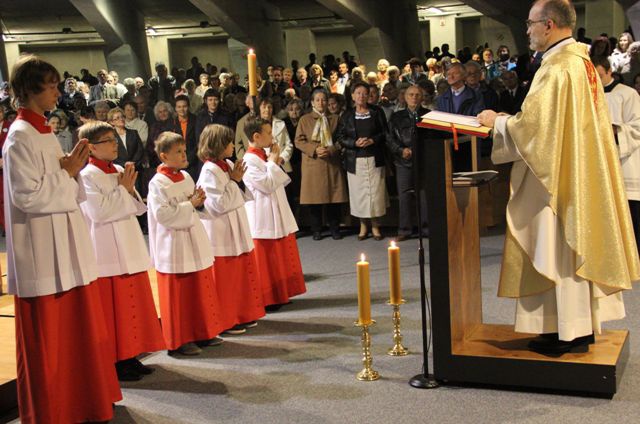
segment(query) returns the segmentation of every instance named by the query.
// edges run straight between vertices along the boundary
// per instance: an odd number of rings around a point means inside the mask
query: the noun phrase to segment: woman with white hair
[[[187,79],[183,84],[182,88],[186,91],[186,94],[189,99],[189,113],[196,114],[202,108],[203,102],[203,97],[196,92],[196,82],[192,79]]]
[[[60,97],[58,101],[57,107],[65,111],[71,111],[76,110],[76,99],[85,99],[84,94],[78,90],[78,84],[75,78],[70,77],[65,80],[64,85],[64,93]]]
[[[154,115],[156,120],[149,129],[149,135],[146,147],[147,155],[149,164],[149,168],[154,174],[157,167],[161,162],[155,151],[155,142],[160,135],[161,134],[166,131],[173,131],[174,127],[174,120],[176,116],[174,109],[170,103],[163,101],[158,101],[153,109]]]
[[[383,58],[378,60],[377,67],[377,82],[380,88],[385,84],[388,79],[388,75],[387,71],[390,65],[389,61]]]
[[[629,61],[621,68],[619,72],[622,76],[624,84],[631,87],[634,87],[634,79],[636,75],[640,73],[640,41],[636,41],[631,44],[628,49]]]

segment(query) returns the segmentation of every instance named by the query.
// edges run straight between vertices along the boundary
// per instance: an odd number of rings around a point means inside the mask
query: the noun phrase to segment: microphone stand
[[[425,269],[424,238],[422,220],[422,210],[421,202],[423,194],[420,168],[417,159],[421,157],[420,143],[414,126],[414,135],[412,145],[412,167],[414,179],[414,188],[418,228],[418,234],[419,246],[418,250],[420,283],[421,303],[422,345],[423,343],[423,368],[422,373],[415,376],[410,379],[409,383],[412,387],[424,389],[431,389],[439,387],[439,385],[432,375],[429,375],[429,370],[428,357],[429,347],[427,331],[427,296],[425,278]]]

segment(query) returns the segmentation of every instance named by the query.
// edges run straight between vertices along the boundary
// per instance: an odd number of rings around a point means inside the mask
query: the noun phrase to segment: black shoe
[[[265,310],[267,313],[272,312],[276,312],[280,310],[282,308],[283,304],[276,304],[272,305],[269,305],[265,307]]]
[[[384,239],[385,237],[384,235],[380,234],[373,236],[374,240],[379,241]]]
[[[360,241],[367,240],[365,239],[369,238],[369,234],[364,234],[366,235],[358,235],[358,240]]]
[[[315,231],[317,232],[313,232],[313,240],[314,240],[318,241],[323,239],[323,237],[319,231]]]
[[[142,375],[137,372],[125,361],[120,361],[115,364],[118,380],[128,382],[135,381],[139,381],[142,379]]]
[[[331,236],[333,240],[339,240],[343,239],[343,236],[341,234],[339,229],[333,229],[335,230],[331,230]]]
[[[585,336],[579,337],[571,341],[563,341],[558,339],[557,333],[552,333],[548,334],[545,334],[540,337],[529,342],[528,345],[529,349],[535,352],[543,354],[561,355],[565,353],[587,353],[589,350],[589,345],[595,343],[595,339],[593,334]]]
[[[396,242],[401,242],[409,239],[410,237],[409,235],[401,234],[403,235],[399,235],[395,238]]]
[[[139,374],[144,375],[148,375],[152,374],[155,370],[156,369],[146,366],[136,358],[130,358],[132,359],[128,360],[131,365],[131,368]]]

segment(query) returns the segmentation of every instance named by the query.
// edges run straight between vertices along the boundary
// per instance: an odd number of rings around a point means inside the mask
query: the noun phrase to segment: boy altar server
[[[214,259],[210,243],[196,210],[202,207],[207,196],[201,188],[196,188],[191,176],[184,169],[189,165],[186,156],[186,142],[179,134],[164,131],[155,142],[155,150],[162,163],[157,169],[157,174],[150,180],[148,199],[149,243],[152,261],[157,271],[158,286],[163,333],[168,348],[185,355],[196,355],[202,352],[198,344],[216,345],[223,341],[216,336],[225,328],[221,316],[212,267]]]
[[[112,403],[122,398],[113,364],[112,345],[103,316],[99,288],[96,283],[97,269],[90,238],[78,202],[84,193],[75,178],[88,159],[89,151],[86,140],[80,140],[70,154],[65,157],[55,136],[46,124],[45,112],[55,109],[59,93],[57,86],[60,79],[58,71],[51,65],[32,55],[22,55],[15,64],[11,76],[11,85],[19,111],[16,122],[12,125],[3,148],[7,252],[9,293],[14,294],[15,308],[18,401],[21,423],[63,423],[110,420],[113,416]]]
[[[112,162],[118,157],[118,143],[113,127],[105,122],[95,121],[83,125],[79,131],[79,137],[89,139],[90,162],[80,173],[87,199],[80,205],[88,223],[98,263],[98,279],[107,325],[114,340],[114,360],[119,381],[136,381],[153,372],[152,368],[144,365],[135,357],[141,353],[163,350],[165,346],[153,298],[147,271],[151,263],[144,238],[136,217],[145,213],[147,209],[135,188],[137,174],[134,163],[127,163],[124,169]]]
[[[264,304],[269,306],[266,310],[277,310],[280,306],[289,302],[289,298],[306,292],[305,284],[295,234],[298,228],[288,203],[284,187],[291,181],[285,171],[279,166],[280,152],[279,146],[273,142],[270,122],[260,119],[251,119],[246,122],[245,131],[251,145],[243,158],[247,168],[243,180],[255,199],[246,203],[246,208],[253,238],[260,277],[263,285]],[[264,150],[269,148],[269,154]]]
[[[214,271],[219,298],[224,309],[226,334],[243,334],[247,328],[257,325],[255,321],[265,315],[262,294],[254,252],[254,246],[245,208],[245,199],[251,199],[251,194],[244,187],[242,180],[245,170],[242,160],[234,163],[227,159],[234,154],[234,132],[226,126],[215,124],[206,126],[201,135],[197,154],[204,163],[197,185],[204,189],[206,194],[205,209],[200,216],[211,241],[215,257]]]

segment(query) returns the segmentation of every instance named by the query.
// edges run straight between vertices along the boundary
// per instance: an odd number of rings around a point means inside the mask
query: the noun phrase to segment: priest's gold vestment
[[[514,162],[511,178],[511,195],[507,210],[507,229],[498,296],[518,298],[516,331],[544,333],[559,332],[561,340],[570,340],[600,330],[600,322],[624,317],[621,291],[631,289],[632,281],[640,280],[640,266],[618,157],[603,89],[587,52],[587,46],[568,38],[546,52],[520,112],[514,116],[500,116],[496,119],[492,157],[495,163]]]

